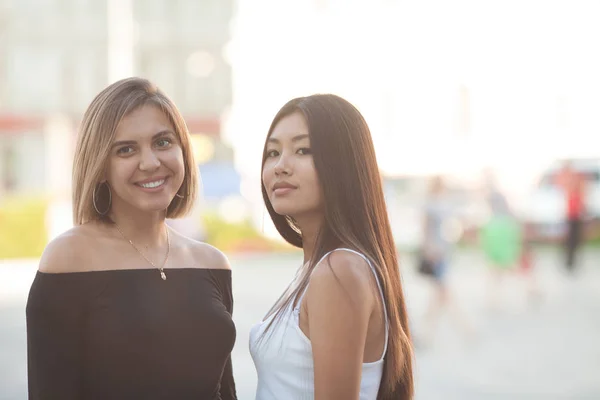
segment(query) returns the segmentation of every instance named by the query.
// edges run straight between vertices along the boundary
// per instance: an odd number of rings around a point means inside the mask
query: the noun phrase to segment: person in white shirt
[[[262,190],[264,201],[275,226],[284,239],[304,251],[304,263],[287,289],[265,317],[250,330],[250,350],[257,370],[258,382],[256,399],[405,400],[413,399],[413,352],[395,245],[392,235],[382,188],[381,178],[368,125],[358,110],[346,100],[334,95],[324,94],[293,99],[283,106],[271,124],[264,147],[262,166]]]

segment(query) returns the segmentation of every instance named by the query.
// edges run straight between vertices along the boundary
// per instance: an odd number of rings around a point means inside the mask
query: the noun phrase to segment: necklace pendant
[[[162,280],[166,280],[167,278],[165,273],[163,273],[165,272],[161,270],[160,272]]]

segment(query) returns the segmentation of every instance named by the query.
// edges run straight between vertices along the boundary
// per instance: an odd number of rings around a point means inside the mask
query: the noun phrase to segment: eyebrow
[[[292,142],[296,142],[309,138],[309,135],[307,134],[301,134],[294,136],[291,140]],[[278,139],[270,137],[268,140],[268,142],[276,143],[280,143],[280,141]]]
[[[168,130],[164,130],[160,131],[152,136],[152,140],[154,140],[159,137],[169,135],[174,135],[174,131],[173,133],[172,131],[167,129]],[[118,141],[113,143],[111,147],[115,147],[123,145],[127,145],[136,144],[136,140],[125,140],[123,141]]]

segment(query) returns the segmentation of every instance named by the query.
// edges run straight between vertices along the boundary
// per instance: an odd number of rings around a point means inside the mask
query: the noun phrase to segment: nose
[[[140,171],[152,171],[157,169],[161,164],[159,159],[153,150],[148,149],[148,150],[142,152],[140,161],[139,166]]]
[[[291,173],[291,167],[289,157],[288,157],[283,154],[282,154],[277,161],[277,162],[274,167],[274,171],[276,176],[285,175],[290,175]]]

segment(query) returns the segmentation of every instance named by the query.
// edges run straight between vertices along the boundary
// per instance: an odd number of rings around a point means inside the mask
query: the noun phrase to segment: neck
[[[137,246],[149,248],[162,247],[166,242],[167,228],[165,222],[165,211],[149,213],[142,213],[114,210],[109,215],[111,219],[118,227],[127,240],[130,240]]]

